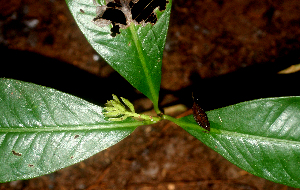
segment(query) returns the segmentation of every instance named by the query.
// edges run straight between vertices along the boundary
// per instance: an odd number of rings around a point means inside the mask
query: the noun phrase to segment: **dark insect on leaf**
[[[193,112],[193,115],[195,120],[198,124],[200,126],[205,129],[209,132],[210,130],[210,123],[209,123],[207,115],[203,109],[198,105],[194,99],[194,98],[193,96],[194,103],[192,108]]]

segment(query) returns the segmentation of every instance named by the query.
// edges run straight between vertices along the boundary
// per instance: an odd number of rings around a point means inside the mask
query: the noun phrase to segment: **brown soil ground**
[[[300,95],[299,88],[295,89],[294,81],[299,80],[299,73],[284,76],[276,74],[280,70],[300,62],[300,0],[279,1],[275,0],[230,0],[174,0],[169,30],[163,60],[161,107],[182,103],[191,108],[191,91],[195,88],[205,101],[204,108],[208,110],[255,98],[288,95]],[[256,190],[270,189],[281,190],[294,189],[252,175],[236,167],[179,127],[169,122],[165,121],[155,125],[139,127],[133,134],[114,146],[82,162],[51,174],[33,179],[0,184],[0,189],[105,189],[154,190],[225,189]],[[138,93],[107,64],[90,46],[77,26],[63,0],[0,0],[0,44],[2,61],[0,67],[0,77],[10,77],[52,87],[81,97],[96,103],[102,103],[114,93],[118,95],[131,98],[138,110],[143,111],[151,109],[151,103]],[[117,86],[113,91],[102,92],[112,86]],[[177,116],[181,113],[173,111],[170,115]],[[190,109],[183,114],[191,114]]]

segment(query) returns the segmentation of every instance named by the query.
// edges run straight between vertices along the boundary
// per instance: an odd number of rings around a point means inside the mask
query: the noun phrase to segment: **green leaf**
[[[284,97],[280,98],[276,98],[262,99],[246,102],[207,112],[208,117],[211,125],[211,133],[204,133],[202,128],[195,122],[192,115],[178,119],[166,118],[176,123],[205,144],[223,156],[228,160],[239,167],[253,174],[275,182],[294,187],[300,187],[300,102],[300,97]]]
[[[103,115],[103,108],[92,104],[76,97],[48,88],[29,83],[8,79],[0,79],[0,166],[0,182],[4,182],[22,179],[26,179],[50,173],[81,161],[117,143],[133,132],[136,127],[145,124],[153,123],[151,121],[143,122],[130,119],[120,122],[116,122],[108,121]]]
[[[161,79],[161,70],[162,58],[169,22],[172,0],[170,0],[164,12],[157,11],[158,20],[154,25],[148,24],[146,26],[136,25],[132,23],[127,29],[120,29],[120,33],[113,37],[110,35],[112,26],[101,27],[97,26],[92,22],[96,16],[96,6],[94,5],[92,0],[66,0],[72,14],[79,27],[89,42],[98,53],[118,72],[131,84],[150,99],[153,101],[155,111],[159,114],[158,101]]]

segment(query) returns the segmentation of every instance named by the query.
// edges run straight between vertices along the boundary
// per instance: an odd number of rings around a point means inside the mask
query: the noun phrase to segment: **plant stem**
[[[176,125],[177,123],[177,119],[168,115],[162,115],[162,119],[168,120],[174,122]]]
[[[180,120],[175,118],[168,115],[164,115],[163,114],[162,119],[164,119],[168,120],[178,125],[178,126],[182,126],[181,127],[185,125],[185,123],[181,121]],[[199,126],[195,121],[195,124],[188,123],[189,127],[192,127],[199,128]],[[204,128],[203,131],[205,131]]]
[[[183,121],[185,120],[177,119],[168,115],[164,115],[163,114],[162,119],[164,119],[168,120],[176,124],[184,129],[187,127],[189,128],[193,128],[198,130],[202,130],[202,131],[207,133],[208,131],[205,129],[201,127],[195,122],[194,123]],[[218,133],[220,133],[220,130],[216,129],[211,129],[211,132]]]

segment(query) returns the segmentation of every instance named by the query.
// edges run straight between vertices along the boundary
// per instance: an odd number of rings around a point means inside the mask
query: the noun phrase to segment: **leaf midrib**
[[[132,35],[133,40],[138,53],[138,56],[141,62],[142,67],[146,77],[147,82],[150,92],[153,102],[155,111],[158,113],[160,113],[160,112],[156,104],[157,104],[158,97],[157,96],[154,87],[153,83],[150,76],[149,71],[146,65],[147,65],[146,62],[142,48],[141,42],[140,41],[137,35],[137,33],[136,28],[134,23],[131,23],[129,28]]]
[[[254,139],[261,140],[263,139],[268,142],[272,141],[278,143],[282,143],[289,144],[290,142],[294,142],[292,144],[300,146],[300,141],[284,139],[281,139],[272,137],[260,136],[251,134],[247,134],[238,132],[234,132],[222,129],[211,128],[211,129],[210,133],[216,135],[225,135],[231,137],[245,137],[249,139]],[[187,122],[183,122],[177,119],[170,116],[164,116],[164,119],[166,119],[175,123],[180,126],[188,126],[183,128],[187,129],[185,130],[192,129],[198,132],[200,130],[202,130],[198,124],[194,123]],[[203,131],[205,130],[201,131],[199,132],[205,132]]]
[[[268,139],[265,141],[269,142],[272,141],[278,143],[284,143],[289,144],[289,142],[296,142],[292,144],[296,144],[300,145],[300,141],[286,139],[282,139],[271,137],[261,136],[249,134],[246,134],[237,132],[233,132],[225,130],[218,129],[216,129],[222,133],[219,134],[226,135],[232,137],[246,137],[246,139],[257,139],[259,140],[264,139]]]
[[[59,126],[39,127],[33,128],[35,127],[26,127],[20,128],[21,127],[13,128],[15,127],[6,128],[8,127],[2,128],[0,128],[0,133],[25,132],[52,132],[71,131],[75,131],[92,130],[111,129],[129,128],[133,127],[137,127],[142,125],[149,124],[148,122],[146,123],[142,121],[137,121],[139,122],[124,123],[114,124],[110,123],[98,124],[78,125]]]

